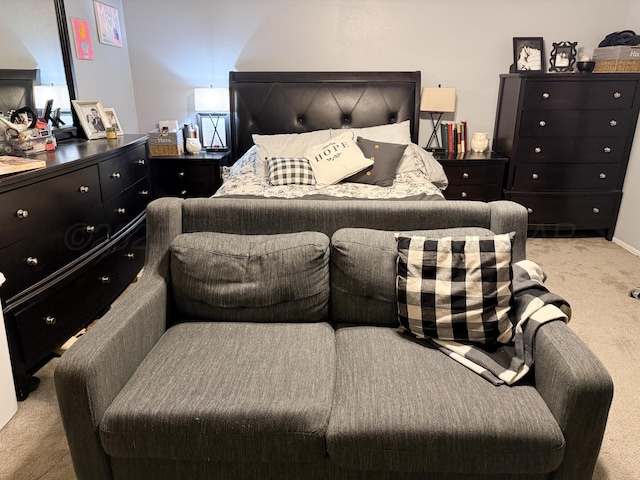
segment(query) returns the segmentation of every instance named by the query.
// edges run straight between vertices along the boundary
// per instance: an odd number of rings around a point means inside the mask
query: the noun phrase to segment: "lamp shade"
[[[63,110],[71,110],[71,104],[68,89],[66,85],[36,85],[34,89],[36,108],[42,109],[45,107],[47,100],[53,100],[53,107]]]
[[[456,92],[455,88],[426,87],[422,89],[421,96],[420,110],[426,112],[455,112]]]
[[[194,88],[195,110],[198,111],[210,112],[217,111],[229,111],[229,97],[228,88],[220,87],[211,87],[207,88]]]

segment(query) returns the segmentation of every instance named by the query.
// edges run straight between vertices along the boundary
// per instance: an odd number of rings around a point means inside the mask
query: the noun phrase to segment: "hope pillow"
[[[324,185],[329,185],[337,183],[345,178],[358,172],[368,167],[374,163],[372,160],[365,157],[362,151],[353,140],[351,133],[347,132],[328,141],[309,147],[305,152],[305,156],[309,162],[317,184]]]

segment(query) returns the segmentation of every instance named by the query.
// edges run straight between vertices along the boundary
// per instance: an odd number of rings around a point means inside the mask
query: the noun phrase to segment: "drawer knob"
[[[542,95],[543,99],[547,99],[550,98],[550,94],[548,92],[544,92]]]
[[[145,160],[141,158],[142,159],[138,159],[136,163],[138,164],[136,165],[145,165]]]
[[[47,316],[44,320],[46,325],[48,326],[52,326],[56,324],[57,323],[57,319],[55,317],[51,316]]]
[[[142,196],[147,196],[149,195],[149,191],[147,190],[142,190],[138,193]]]
[[[86,231],[86,233],[94,233],[96,229],[95,226],[89,225],[87,225],[85,229]]]
[[[110,277],[108,276],[103,276],[99,277],[100,282],[104,284],[109,284],[110,282]]]
[[[534,210],[533,209],[529,207],[528,209],[527,207],[527,210],[529,214],[533,214],[534,212]]]
[[[468,196],[467,192],[463,192],[465,191],[461,192],[461,197],[463,198],[467,198]]]
[[[617,99],[621,98],[622,94],[620,92],[616,92],[613,94],[613,98]]]
[[[535,153],[538,154],[542,152],[542,149],[539,147],[535,147],[534,150]]]
[[[89,187],[85,185],[83,185],[79,187],[79,192],[84,194],[89,192]]]
[[[594,214],[598,214],[600,213],[600,209],[598,207],[594,207],[592,210],[592,211]]]
[[[181,196],[186,196],[187,194],[187,190],[183,190],[180,192]]]
[[[130,252],[128,253],[126,253],[125,256],[126,258],[131,260],[135,258],[135,254]]]
[[[126,213],[126,209],[123,207],[121,207],[116,210],[116,211],[118,214],[122,214],[121,215]]]
[[[117,179],[121,178],[121,174],[118,172],[114,172],[111,174],[111,178],[116,179]]]
[[[35,257],[28,257],[26,260],[26,264],[30,267],[34,267],[38,265],[38,259]]]
[[[465,171],[462,175],[462,178],[467,179],[469,178],[469,174],[466,172]]]
[[[605,153],[611,153],[612,149],[610,147],[606,146],[606,148],[605,146],[603,150],[604,152]]]
[[[185,175],[184,171],[180,171],[178,174],[179,177],[181,178],[185,176]]]
[[[609,122],[610,126],[613,127],[617,126],[618,122],[614,119]]]
[[[21,219],[27,218],[29,214],[29,211],[25,209],[18,209],[16,212],[16,216]]]
[[[540,176],[536,173],[533,173],[532,175],[532,179],[537,180],[539,177]]]
[[[606,179],[607,177],[606,173],[602,172],[599,174],[599,178],[602,179]]]
[[[541,127],[545,127],[546,125],[546,121],[542,120],[540,121],[539,122],[539,126]]]

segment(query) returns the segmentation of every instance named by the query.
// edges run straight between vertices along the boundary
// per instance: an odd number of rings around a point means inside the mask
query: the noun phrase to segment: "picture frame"
[[[115,109],[112,107],[104,107],[105,117],[105,126],[113,128],[118,136],[124,135],[124,131],[122,129],[121,124],[118,119]]]
[[[123,44],[122,35],[122,31],[120,26],[119,13],[116,7],[94,0],[94,10],[99,42],[104,44],[122,48]]]
[[[577,58],[577,42],[570,42],[564,41],[559,43],[554,42],[552,45],[552,50],[550,56],[550,66],[549,71],[552,72],[568,73],[573,71]]]
[[[513,56],[514,62],[512,66],[511,72],[516,73],[545,73],[545,67],[544,42],[543,37],[513,37]]]
[[[230,135],[230,128],[229,113],[223,112],[212,112],[210,113],[197,113],[197,121],[200,134],[200,140],[203,147],[207,151],[225,151],[229,149]]]
[[[96,100],[72,100],[72,104],[80,122],[87,139],[91,140],[106,137],[106,126],[105,121],[106,115],[103,107],[100,101]]]

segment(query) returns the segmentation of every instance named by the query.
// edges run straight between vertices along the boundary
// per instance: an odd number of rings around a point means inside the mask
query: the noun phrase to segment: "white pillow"
[[[262,177],[269,177],[269,167],[266,159],[271,157],[290,158],[296,158],[303,157],[307,148],[316,144],[330,140],[331,137],[330,130],[320,130],[310,132],[295,134],[283,134],[265,135],[253,134],[252,139],[257,148],[256,175]]]
[[[311,147],[306,150],[305,156],[309,161],[318,185],[332,185],[374,164],[373,160],[366,158],[363,153],[354,141],[350,132],[346,132],[326,142]]]
[[[407,120],[399,123],[389,124],[370,127],[358,128],[331,129],[331,138],[336,137],[346,132],[351,132],[355,140],[359,136],[365,138],[381,142],[403,144],[411,144],[410,120]]]

